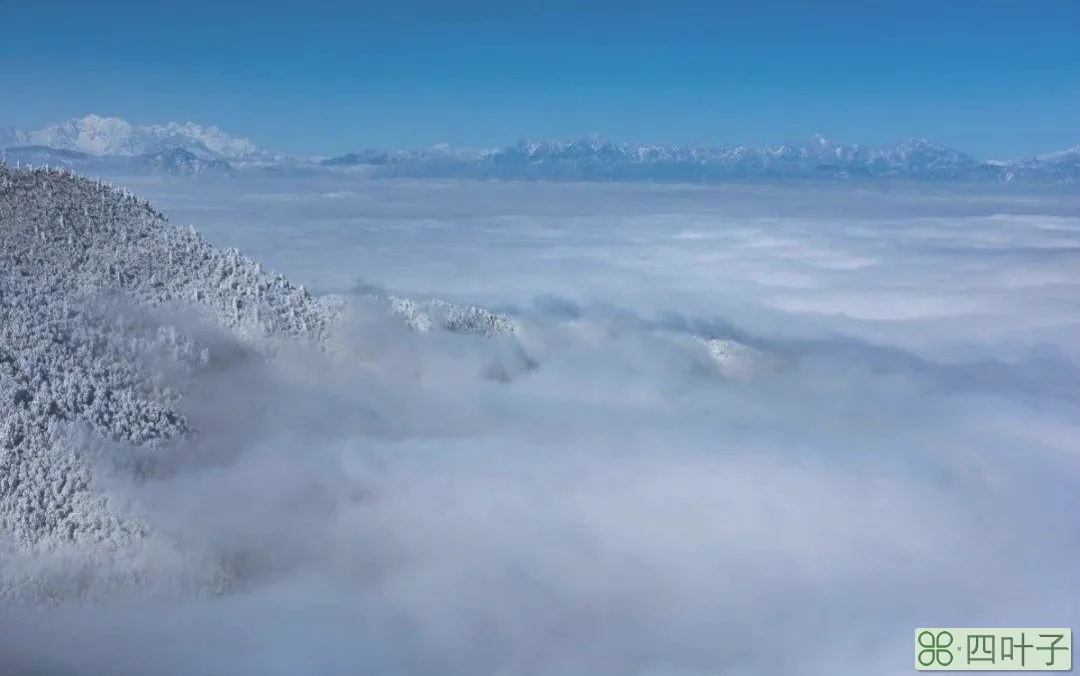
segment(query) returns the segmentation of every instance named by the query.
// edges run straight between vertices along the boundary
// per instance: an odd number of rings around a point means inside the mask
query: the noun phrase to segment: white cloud
[[[514,360],[509,345],[459,336],[408,333],[362,311],[340,338],[346,360],[331,364],[309,355],[207,382],[193,415],[211,434],[165,479],[135,487],[114,476],[110,490],[141,505],[170,543],[127,563],[151,576],[150,591],[135,599],[117,597],[83,609],[0,612],[0,652],[36,665],[47,658],[77,673],[238,674],[631,674],[663,670],[711,673],[899,674],[911,671],[911,633],[922,626],[1068,626],[1076,623],[1077,490],[1080,486],[1080,358],[1074,345],[1080,322],[1080,223],[1073,198],[897,193],[577,185],[293,182],[194,188],[158,182],[142,187],[180,223],[194,222],[219,244],[238,246],[313,288],[342,291],[364,280],[407,294],[430,294],[516,308],[525,323],[523,342],[540,367],[506,384],[479,377],[491,359]],[[740,339],[781,359],[785,367],[748,381],[727,381],[702,373],[685,337]],[[208,562],[228,561],[242,586],[224,599],[177,599],[164,588]]]

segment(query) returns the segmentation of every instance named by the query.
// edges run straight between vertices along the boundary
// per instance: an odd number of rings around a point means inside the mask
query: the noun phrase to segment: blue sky
[[[265,146],[293,153],[336,153],[363,147],[419,147],[439,142],[495,146],[521,137],[572,138],[595,132],[613,140],[690,143],[803,141],[816,132],[843,141],[875,144],[922,136],[987,158],[1048,152],[1080,143],[1080,3],[1075,0],[863,0],[859,2],[794,0],[625,2],[552,0],[521,2],[402,0],[287,4],[192,0],[167,8],[151,2],[0,2],[0,125],[34,126],[92,112],[146,124],[175,120],[214,124]]]

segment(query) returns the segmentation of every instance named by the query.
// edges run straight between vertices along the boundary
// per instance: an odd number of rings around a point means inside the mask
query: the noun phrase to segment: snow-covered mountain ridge
[[[231,136],[214,126],[204,127],[194,123],[136,126],[119,119],[92,115],[32,131],[0,130],[0,158],[7,163],[58,166],[96,175],[155,174],[192,176],[291,175],[349,172],[373,178],[393,177],[516,180],[568,180],[706,182],[791,179],[812,180],[905,180],[939,182],[1074,182],[1080,179],[1080,146],[1054,153],[1006,161],[983,160],[951,148],[919,138],[881,147],[840,143],[817,136],[804,144],[694,146],[617,143],[592,136],[570,141],[521,140],[509,146],[482,150],[456,148],[444,144],[421,150],[362,150],[327,158],[292,157],[262,149],[248,139]]]
[[[504,148],[472,153],[442,149],[407,152],[357,153],[324,160],[323,167],[368,166],[373,176],[539,180],[572,180],[705,182],[788,179],[819,180],[894,179],[939,182],[1072,182],[1080,179],[1080,147],[1046,156],[1003,162],[984,161],[951,148],[915,138],[883,148],[833,142],[818,136],[808,144],[698,146],[642,145],[604,141],[594,136],[572,141],[541,141],[523,140]]]
[[[30,131],[14,129],[0,130],[0,147],[39,146],[94,155],[113,155],[130,156],[150,154],[176,148],[182,148],[198,156],[230,160],[270,159],[274,155],[258,147],[248,139],[227,135],[215,126],[204,127],[190,122],[139,126],[133,125],[122,119],[91,114],[81,118],[69,120]]]

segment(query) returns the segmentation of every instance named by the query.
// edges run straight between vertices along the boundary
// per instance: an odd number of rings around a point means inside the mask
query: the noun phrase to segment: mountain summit
[[[12,129],[0,131],[0,147],[15,147],[38,146],[93,155],[111,155],[132,156],[158,153],[165,150],[180,148],[202,159],[214,159],[232,161],[267,159],[271,154],[261,149],[248,139],[228,135],[215,126],[204,127],[190,122],[140,126],[133,125],[122,119],[91,114],[81,118],[69,120],[31,131]]]
[[[246,138],[230,136],[215,126],[204,127],[193,123],[137,126],[118,118],[89,115],[32,131],[0,130],[0,163],[64,167],[88,175],[111,176],[158,174],[185,176],[293,175],[350,172],[368,177],[569,181],[653,181],[681,183],[776,180],[881,180],[966,183],[1074,183],[1080,181],[1080,149],[1008,161],[987,161],[924,139],[912,139],[881,147],[847,144],[816,135],[803,143],[764,145],[648,145],[611,142],[595,134],[570,141],[523,139],[509,145],[485,150],[465,149],[443,144],[420,150],[363,149],[327,158],[295,158],[262,149]]]

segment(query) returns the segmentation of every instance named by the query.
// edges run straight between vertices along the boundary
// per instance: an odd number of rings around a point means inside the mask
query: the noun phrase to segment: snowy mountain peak
[[[201,158],[235,160],[255,159],[268,154],[248,139],[230,136],[215,126],[205,127],[190,122],[135,126],[120,118],[91,114],[84,117],[68,120],[31,131],[18,130],[0,131],[0,146],[39,146],[94,155],[140,155],[172,148],[182,148]]]
[[[312,158],[289,157],[261,149],[248,139],[229,135],[215,126],[202,126],[191,122],[138,126],[115,117],[92,114],[31,131],[0,129],[0,163],[58,166],[98,175],[157,173],[190,176],[217,175],[300,175],[345,170],[371,177],[450,178],[697,182],[762,179],[972,181],[1080,182],[1080,146],[1045,155],[1008,161],[983,161],[955,149],[918,137],[883,146],[850,144],[830,139],[819,133],[799,143],[723,145],[637,144],[609,140],[596,133],[569,140],[523,138],[508,146],[472,149],[442,143],[420,150],[367,149],[336,156]]]
[[[133,126],[121,119],[92,114],[80,119],[70,120],[30,133],[30,137],[34,145],[41,145],[79,151],[91,154],[103,154],[114,152],[114,148],[122,145],[132,136]]]
[[[1078,158],[1080,158],[1080,144],[1060,151],[1039,155],[1034,159],[1050,162],[1057,162],[1071,160]]]

